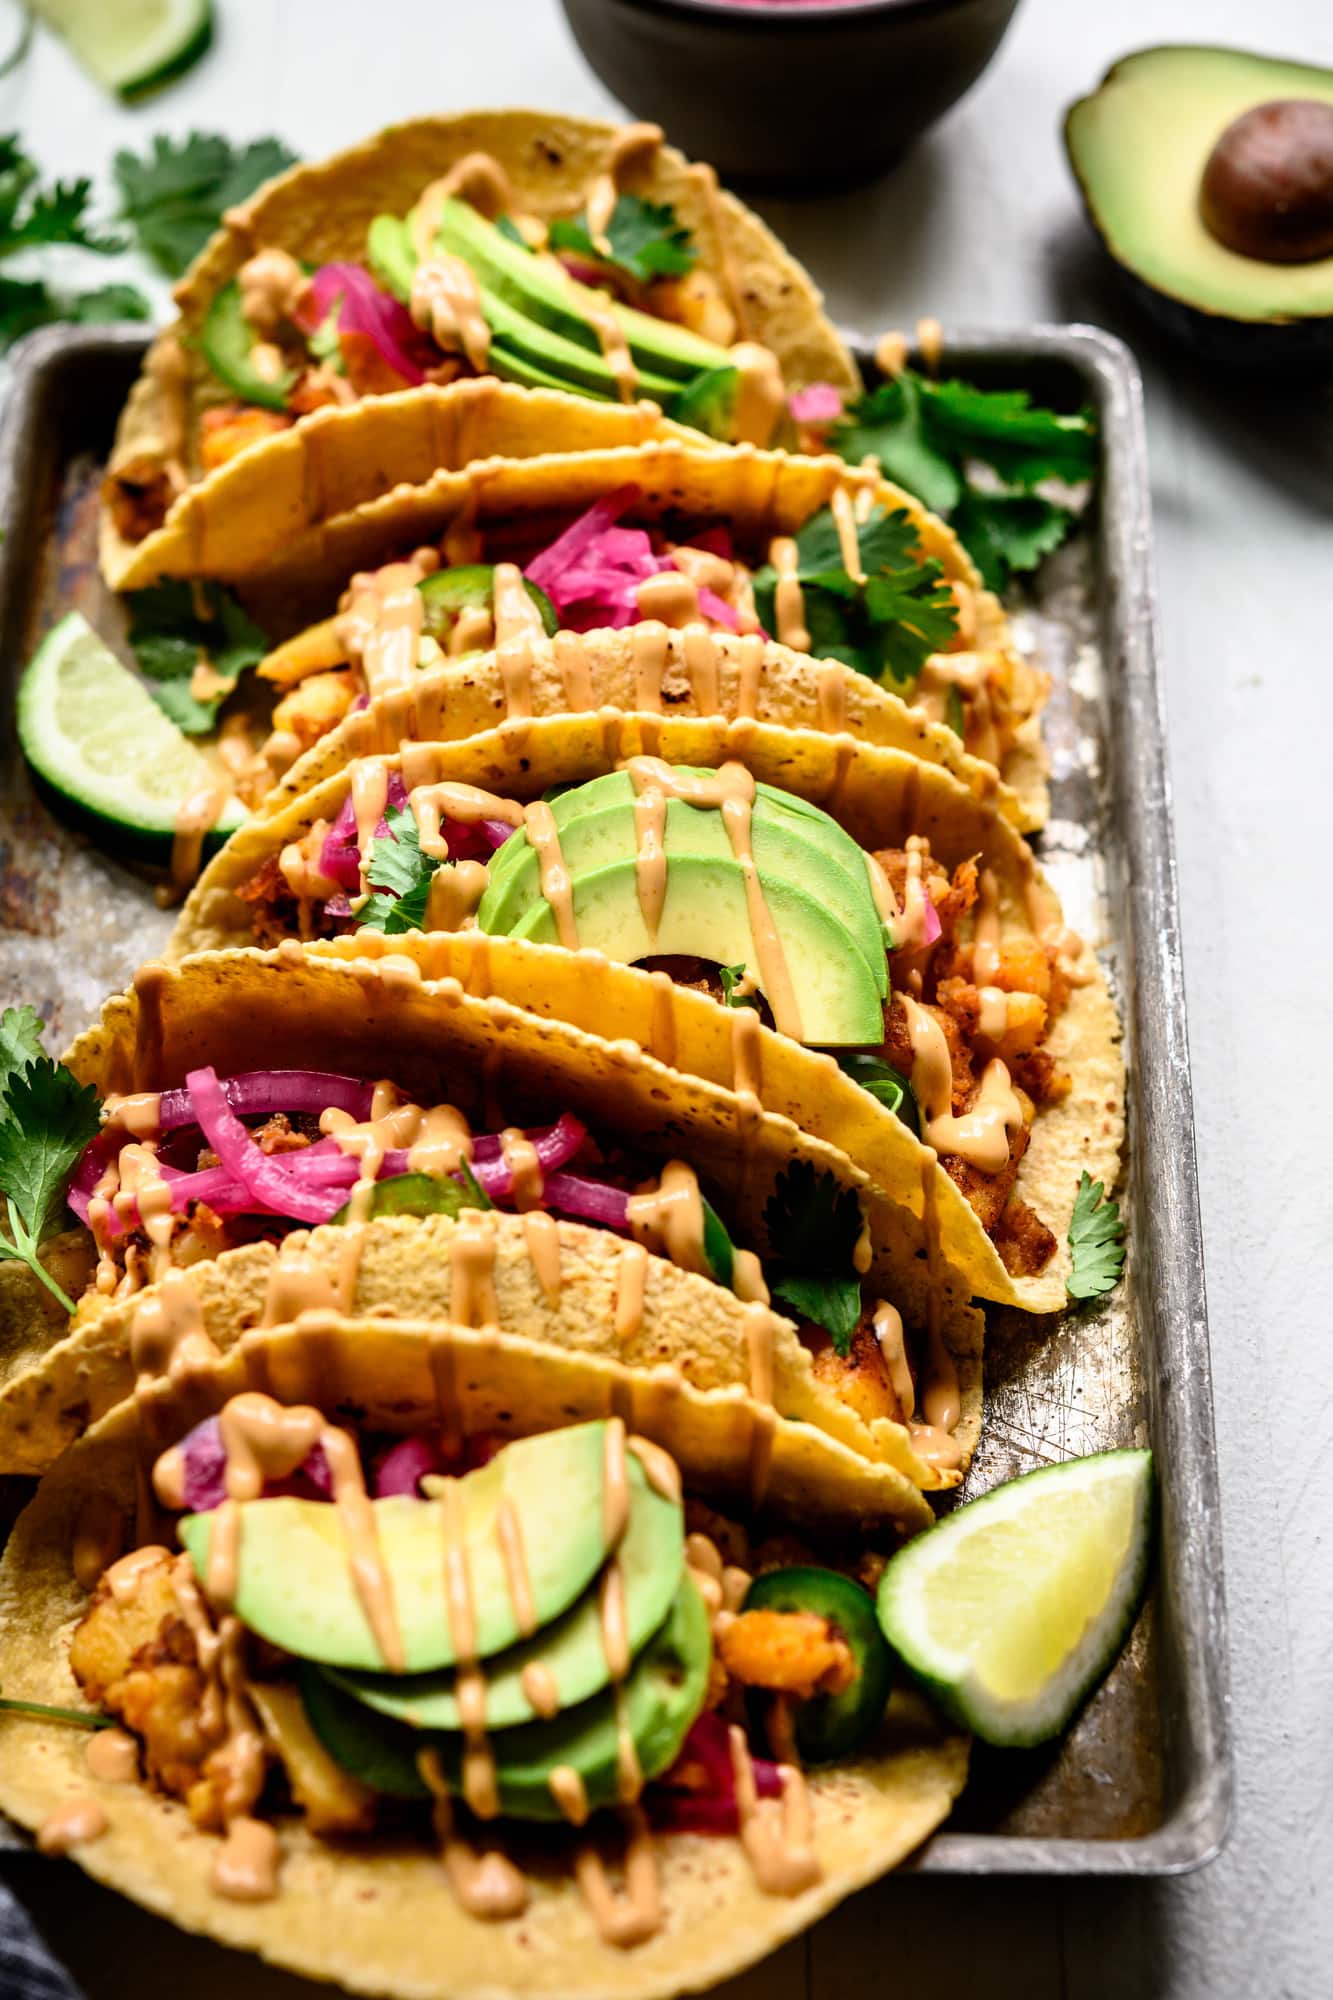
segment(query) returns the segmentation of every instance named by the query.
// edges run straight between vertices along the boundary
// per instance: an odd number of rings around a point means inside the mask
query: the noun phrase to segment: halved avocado
[[[1217,209],[1204,198],[1204,177],[1225,133],[1236,149],[1235,122],[1260,107],[1333,106],[1333,70],[1224,48],[1185,45],[1143,49],[1115,63],[1095,91],[1069,109],[1064,130],[1067,153],[1093,226],[1145,308],[1170,332],[1188,340],[1194,352],[1234,365],[1260,366],[1320,361],[1333,353],[1333,254],[1292,262],[1278,235],[1272,247],[1282,255],[1244,255],[1219,238]],[[1309,133],[1321,120],[1317,107],[1312,118],[1278,121],[1305,156],[1291,155],[1284,170],[1298,182],[1311,171]],[[1239,194],[1257,194],[1253,151],[1241,158]],[[1277,180],[1268,187],[1275,225],[1286,205],[1280,150]],[[1229,176],[1234,201],[1239,182]]]
[[[604,1644],[600,1578],[593,1582],[568,1612],[528,1640],[489,1661],[486,1667],[485,1719],[488,1730],[503,1730],[532,1722],[538,1714],[532,1702],[530,1668],[545,1667],[558,1693],[561,1712],[605,1689],[611,1678]],[[679,1589],[684,1558],[684,1528],[682,1507],[646,1485],[635,1490],[628,1524],[616,1556],[623,1583],[627,1640],[635,1655],[662,1624]],[[460,1730],[455,1673],[402,1676],[334,1672],[334,1680],[378,1713],[420,1729]]]
[[[598,1421],[518,1440],[458,1483],[479,1658],[487,1658],[516,1644],[520,1635],[498,1523],[500,1504],[507,1499],[521,1531],[533,1603],[540,1624],[556,1619],[583,1593],[608,1553],[603,1535],[604,1424]],[[349,1541],[338,1507],[285,1496],[241,1503],[236,1612],[248,1628],[295,1657],[350,1669],[380,1672],[386,1665],[358,1592]],[[431,1671],[456,1663],[458,1651],[445,1596],[445,1503],[397,1496],[371,1502],[378,1544],[387,1573],[407,1672]],[[214,1515],[196,1513],[179,1522],[179,1535],[201,1579],[206,1578]],[[633,1495],[647,1483],[642,1468],[631,1453],[626,1463]]]

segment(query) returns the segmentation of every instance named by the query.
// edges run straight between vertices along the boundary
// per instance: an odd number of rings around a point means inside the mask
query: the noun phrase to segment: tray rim
[[[1058,364],[1076,371],[1099,415],[1104,452],[1093,533],[1099,543],[1099,613],[1108,654],[1109,762],[1128,874],[1125,903],[1136,974],[1124,1001],[1133,1008],[1136,1060],[1128,1082],[1135,1151],[1133,1242],[1128,1282],[1136,1286],[1150,1365],[1149,1431],[1159,1461],[1170,1466],[1158,1522],[1158,1589],[1163,1611],[1161,1644],[1171,1649],[1194,1757],[1183,1789],[1160,1826],[1139,1837],[1104,1839],[941,1831],[900,1872],[948,1875],[1161,1876],[1196,1870],[1219,1853],[1230,1825],[1233,1791],[1230,1679],[1207,1316],[1170,777],[1166,766],[1164,696],[1160,677],[1142,380],[1125,343],[1094,326],[1039,323],[1000,330],[945,327],[942,347],[949,366]],[[151,335],[139,324],[43,328],[16,344],[0,430],[0,633],[8,638],[24,596],[22,571],[39,500],[32,471],[37,424],[52,377],[82,357],[143,353]],[[872,343],[851,330],[845,336],[859,359],[869,360]]]

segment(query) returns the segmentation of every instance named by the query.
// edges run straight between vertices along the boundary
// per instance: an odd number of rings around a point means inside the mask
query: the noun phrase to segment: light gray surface
[[[1122,51],[1157,40],[1220,40],[1333,64],[1333,12],[1323,0],[1117,0],[1026,0],[1008,42],[971,99],[882,187],[817,205],[761,204],[818,275],[838,316],[868,326],[907,322],[921,310],[974,326],[1061,317],[1098,320],[1129,337],[1147,373],[1163,639],[1182,889],[1234,1656],[1239,1809],[1229,1851],[1201,1876],[1160,1885],[898,1882],[875,1890],[727,1992],[729,2000],[820,2000],[967,1985],[996,1999],[1323,2000],[1333,1985],[1333,1706],[1333,1467],[1320,1424],[1333,1408],[1333,1352],[1327,1327],[1333,1252],[1321,1110],[1329,1095],[1327,857],[1333,847],[1328,586],[1333,484],[1333,403],[1328,390],[1209,381],[1132,319],[1090,253],[1059,148],[1058,115]],[[195,76],[157,106],[133,115],[104,104],[49,41],[0,93],[0,111],[52,169],[103,173],[115,146],[163,127],[221,126],[240,134],[280,131],[302,152],[323,152],[398,115],[476,103],[539,103],[595,113],[611,108],[568,39],[554,0],[378,0],[225,0],[222,46]],[[126,1963],[114,1905],[64,1942],[97,1995],[166,1993],[150,1966]],[[195,1996],[286,2000],[293,1983],[217,1953],[200,1954]],[[59,1877],[50,1870],[43,1905],[59,1924]]]

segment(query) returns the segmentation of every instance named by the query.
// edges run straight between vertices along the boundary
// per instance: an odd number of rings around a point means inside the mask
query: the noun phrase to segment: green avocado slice
[[[493,336],[489,364],[496,373],[530,387],[547,387],[612,401],[620,400],[620,389],[592,328],[575,317],[568,324],[579,328],[579,336],[571,339],[567,324],[556,325],[529,308],[529,300],[519,286],[493,286],[484,262],[442,240],[440,247],[462,255],[477,275],[481,309]],[[368,238],[368,257],[374,274],[405,303],[410,298],[417,260],[408,223],[383,215],[372,222]],[[661,404],[674,402],[683,385],[671,372],[656,368],[637,355],[636,392]],[[538,261],[506,240],[479,216],[474,218],[483,230],[491,230],[503,248],[538,272]],[[709,350],[708,367],[726,359],[721,350]]]
[[[1333,256],[1302,263],[1271,262],[1229,250],[1209,232],[1200,214],[1200,190],[1205,166],[1221,134],[1243,113],[1274,100],[1312,100],[1333,104],[1333,69],[1278,60],[1227,47],[1165,46],[1140,50],[1115,64],[1095,91],[1073,105],[1066,120],[1064,141],[1091,219],[1113,258],[1152,290],[1208,314],[1243,322],[1280,323],[1333,317]]]
[[[540,1664],[553,1677],[563,1712],[607,1687],[610,1677],[602,1637],[601,1580],[599,1576],[563,1617],[510,1651],[495,1657],[486,1667],[486,1728],[503,1730],[533,1722],[538,1716],[523,1681],[528,1668]],[[679,1588],[684,1556],[683,1514],[679,1505],[646,1486],[636,1490],[626,1531],[615,1558],[622,1576],[629,1647],[635,1656],[664,1621]],[[378,1713],[420,1729],[458,1730],[460,1726],[454,1673],[409,1677],[333,1672],[332,1679]]]
[[[295,373],[289,370],[274,379],[259,375],[249,359],[257,337],[243,316],[240,286],[234,279],[222,287],[212,300],[198,340],[210,367],[222,382],[245,402],[278,411],[286,411],[287,398],[296,382]]]
[[[514,1441],[458,1484],[474,1614],[476,1653],[485,1660],[521,1639],[497,1525],[500,1504],[507,1499],[520,1530],[538,1625],[557,1619],[585,1590],[609,1553],[603,1533],[605,1423],[597,1421]],[[356,1588],[347,1535],[338,1509],[327,1502],[274,1496],[240,1504],[240,1550],[235,1610],[247,1628],[297,1657],[352,1670],[383,1671],[386,1665]],[[445,1596],[445,1503],[397,1496],[371,1502],[377,1536],[392,1592],[407,1673],[428,1672],[454,1664],[458,1656]],[[178,1532],[202,1581],[206,1576],[214,1515],[197,1513],[181,1520]],[[627,1455],[631,1498],[647,1484],[639,1461]]]
[[[762,884],[789,882],[816,894],[843,927],[873,973],[881,999],[889,990],[882,926],[869,891],[864,862],[859,866],[860,884],[849,881],[835,860],[780,821],[755,813],[751,843]],[[636,839],[631,804],[610,804],[572,819],[560,828],[561,855],[573,881],[635,854]],[[722,815],[670,799],[666,809],[665,841],[669,874],[689,857],[710,858],[722,864],[735,863]],[[542,896],[538,855],[526,839],[505,844],[517,848],[516,860],[506,871],[493,904],[481,920],[482,928],[512,934]]]
[[[509,240],[467,203],[452,198],[443,203],[436,241],[440,249],[462,257],[473,269],[481,285],[513,310],[583,348],[601,351],[591,314],[607,309],[607,299]],[[610,308],[623,329],[637,367],[672,378],[678,388],[702,372],[729,365],[728,351],[676,324],[613,302]]]
[[[618,1732],[616,1695],[608,1689],[549,1721],[538,1721],[492,1738],[502,1815],[520,1819],[557,1822],[564,1817],[550,1790],[551,1773],[558,1767],[572,1767],[582,1780],[590,1812],[618,1803]],[[711,1652],[710,1622],[699,1590],[686,1573],[667,1621],[639,1655],[620,1693],[624,1716],[646,1782],[659,1775],[675,1761],[688,1730],[701,1710],[707,1690]],[[456,1791],[462,1782],[462,1739],[453,1734],[433,1738],[447,1779]]]

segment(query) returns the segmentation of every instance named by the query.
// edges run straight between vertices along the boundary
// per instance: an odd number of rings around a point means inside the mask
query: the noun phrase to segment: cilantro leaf
[[[0,355],[22,337],[40,327],[67,321],[98,322],[121,319],[147,319],[152,312],[148,300],[132,286],[116,284],[73,296],[56,292],[42,279],[19,280],[0,275]]]
[[[804,1273],[837,1274],[852,1266],[853,1254],[863,1226],[860,1199],[855,1189],[844,1186],[832,1172],[815,1168],[810,1161],[796,1160],[780,1175],[765,1207],[763,1220],[767,1236],[785,1265]]]
[[[863,1310],[860,1278],[854,1273],[837,1275],[793,1274],[781,1276],[773,1285],[773,1294],[792,1308],[797,1318],[807,1320],[822,1327],[830,1334],[835,1351],[843,1359],[850,1354],[852,1337]]]
[[[983,390],[959,380],[937,382],[905,369],[859,399],[830,434],[829,445],[851,463],[873,455],[883,472],[948,520],[972,556],[989,588],[1001,591],[1014,571],[1032,570],[1067,534],[1075,517],[1071,510],[1035,496],[1030,489],[1051,478],[1075,485],[1092,477],[1096,468],[1096,428],[1091,413],[1063,414],[1036,405],[1025,390]],[[988,465],[1007,491],[983,493],[968,476],[969,460]]]
[[[905,511],[877,508],[857,527],[859,560],[868,581],[857,584],[843,566],[841,546],[831,508],[813,515],[796,536],[797,572],[803,591],[805,620],[814,657],[837,659],[878,681],[888,675],[899,684],[911,683],[930,654],[946,647],[957,631],[957,608],[938,561],[917,556],[917,531]],[[766,629],[775,629],[776,571],[768,564],[755,575],[756,611]]]
[[[1113,1289],[1121,1277],[1125,1256],[1123,1223],[1117,1202],[1106,1197],[1102,1180],[1093,1182],[1086,1170],[1081,1175],[1067,1237],[1074,1264],[1066,1289],[1071,1298],[1084,1300],[1102,1296]]]
[[[112,254],[126,247],[122,238],[94,227],[86,215],[93,187],[89,178],[55,182],[46,188],[38,187],[39,168],[22,150],[16,134],[0,136],[0,258],[20,249],[59,244],[72,245],[101,254]]]
[[[441,863],[421,851],[418,826],[410,807],[392,808],[386,813],[387,833],[372,840],[365,877],[380,894],[371,896],[358,913],[358,927],[375,929],[391,936],[423,928],[432,877]]]
[[[163,711],[187,734],[204,734],[215,726],[219,706],[234,689],[242,673],[258,664],[268,650],[267,638],[230,593],[217,583],[198,586],[182,580],[169,580],[131,594],[129,640],[141,671],[155,684],[150,690]],[[191,685],[196,666],[209,664],[218,680],[209,693],[194,693]]]
[[[33,1006],[24,1006],[6,1009],[0,1017],[0,1103],[4,1098],[10,1078],[43,1056],[41,1037],[45,1026]]]
[[[868,456],[877,459],[885,476],[916,496],[935,512],[947,516],[963,494],[963,480],[953,456],[934,442],[928,432],[922,400],[922,380],[907,370],[885,381],[851,407],[829,437],[830,446],[851,463],[858,463]]]
[[[115,157],[114,172],[120,194],[122,212],[138,243],[168,276],[180,276],[219,226],[227,209],[244,201],[258,186],[294,163],[295,156],[277,139],[261,139],[237,150],[221,135],[195,133],[180,141],[158,135],[143,157],[123,148]]]
[[[723,993],[723,1004],[730,1008],[748,1007],[757,1010],[759,1006],[758,995],[752,992],[743,993],[738,990],[746,975],[746,969],[743,963],[718,967]]]
[[[1096,466],[1096,429],[1091,414],[1063,415],[1034,404],[1025,390],[986,391],[958,379],[924,384],[930,432],[942,447],[989,464],[1007,485],[1028,489],[1051,477],[1076,484],[1092,476]]]
[[[969,488],[950,521],[972,557],[988,589],[1002,592],[1011,573],[1035,570],[1044,556],[1062,544],[1074,518],[1071,510],[1032,494],[984,494]]]
[[[4,1115],[0,1122],[0,1191],[4,1196],[12,1242],[0,1238],[0,1258],[23,1261],[71,1314],[74,1305],[38,1260],[39,1246],[52,1232],[64,1201],[68,1175],[99,1128],[99,1099],[92,1087],[80,1085],[68,1070],[39,1053],[21,1068],[13,1067],[6,1081]],[[23,1047],[34,1039],[29,1009],[5,1016],[5,1035]]]
[[[652,203],[635,194],[619,194],[604,236],[611,250],[609,258],[595,247],[584,211],[576,217],[554,220],[547,237],[552,248],[569,250],[588,260],[623,272],[641,283],[649,283],[655,276],[680,275],[690,270],[699,256],[689,229],[680,225],[670,205]]]

